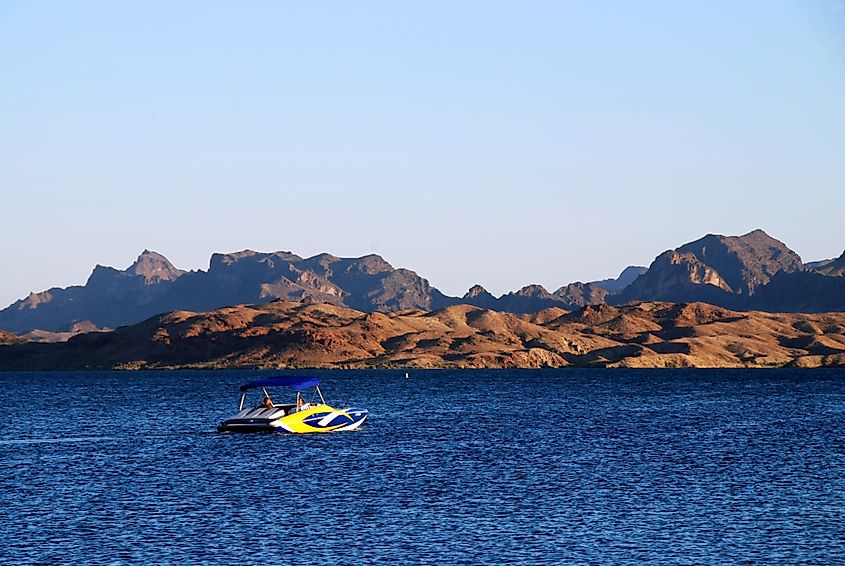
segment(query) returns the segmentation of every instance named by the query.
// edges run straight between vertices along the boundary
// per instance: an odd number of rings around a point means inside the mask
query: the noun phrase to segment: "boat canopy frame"
[[[245,391],[261,387],[287,387],[292,389],[298,391],[319,385],[320,379],[315,376],[273,376],[252,381],[239,387],[241,391]]]
[[[266,387],[284,387],[289,388],[297,392],[297,397],[299,398],[303,390],[311,387],[315,388],[323,405],[327,404],[319,387],[320,379],[315,376],[274,376],[252,381],[244,385],[240,386],[241,393],[239,405],[239,411],[243,410],[248,390],[261,388],[264,397],[270,399],[270,395],[267,391]]]

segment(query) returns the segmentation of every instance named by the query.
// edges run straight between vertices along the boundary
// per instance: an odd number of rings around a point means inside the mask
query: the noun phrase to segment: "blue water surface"
[[[0,435],[0,563],[218,563],[267,564],[295,559],[298,563],[492,563],[829,564],[845,562],[845,371],[841,370],[564,370],[438,371],[388,371],[320,371],[331,405],[368,407],[371,416],[360,431],[322,435],[217,434],[217,423],[237,410],[238,385],[261,373],[232,371],[0,373],[0,401],[6,413]]]

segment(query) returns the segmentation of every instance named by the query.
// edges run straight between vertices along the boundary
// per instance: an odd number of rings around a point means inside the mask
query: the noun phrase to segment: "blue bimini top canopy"
[[[296,391],[298,391],[318,385],[320,381],[316,376],[275,376],[253,381],[241,386],[239,390],[244,391],[261,387],[288,387]]]

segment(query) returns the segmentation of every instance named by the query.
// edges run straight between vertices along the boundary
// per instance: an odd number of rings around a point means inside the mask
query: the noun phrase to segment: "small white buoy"
[[[407,371],[405,374],[405,379],[409,379],[409,375]]]

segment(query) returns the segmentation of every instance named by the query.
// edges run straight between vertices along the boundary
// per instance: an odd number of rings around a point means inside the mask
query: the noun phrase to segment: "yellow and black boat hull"
[[[289,412],[282,408],[265,408],[245,409],[233,417],[221,423],[218,427],[219,432],[279,432],[302,433],[320,433],[346,431],[357,429],[366,419],[368,415],[368,410],[359,408],[335,409],[327,405],[321,404],[302,410]]]

